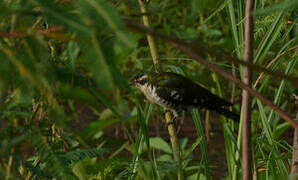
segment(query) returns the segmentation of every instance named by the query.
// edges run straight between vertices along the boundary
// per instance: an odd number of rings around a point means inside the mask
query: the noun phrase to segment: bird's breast
[[[174,105],[169,102],[168,102],[159,96],[158,95],[156,91],[156,87],[149,84],[145,84],[144,86],[140,87],[140,89],[144,94],[149,101],[153,103],[157,104],[163,107],[170,108]]]
[[[148,84],[146,84],[140,88],[141,90],[149,101],[153,103],[158,103],[160,101],[160,97],[157,95],[156,91],[156,87]]]

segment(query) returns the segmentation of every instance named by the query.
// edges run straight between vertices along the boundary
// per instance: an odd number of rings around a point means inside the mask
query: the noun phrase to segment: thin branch
[[[266,69],[269,69],[280,57],[284,55],[287,51],[284,51],[284,52],[280,54],[273,59],[267,64]],[[257,84],[262,80],[265,75],[265,74],[266,73],[262,72],[257,79],[254,84],[253,87],[256,88]],[[295,46],[291,48],[288,50],[290,51],[298,48],[298,46]]]
[[[284,79],[290,81],[294,86],[298,87],[298,78],[296,77],[292,77],[284,74],[284,73],[277,71],[271,71],[271,70],[261,66],[243,61],[234,56],[232,56],[218,49],[216,49],[208,47],[204,47],[199,44],[189,43],[187,43],[180,39],[176,38],[175,38],[161,34],[153,30],[135,22],[133,20],[127,19],[122,19],[125,23],[132,31],[141,32],[145,33],[150,34],[168,43],[173,43],[181,45],[179,46],[184,46],[194,52],[200,52],[200,55],[203,56],[211,55],[217,58],[217,59],[224,60],[224,61],[228,60],[236,64],[238,64],[249,67],[251,69],[252,69],[257,72],[263,72],[267,74],[273,75],[274,77]]]
[[[252,163],[251,142],[251,108],[252,98],[249,93],[245,90],[243,88],[242,95],[242,170],[243,180],[251,180],[252,178]],[[245,42],[244,61],[250,63],[254,62],[253,61],[253,18],[252,14],[254,2],[253,0],[246,0],[245,25]],[[244,78],[243,76],[243,81],[248,87],[252,87],[251,86],[252,73],[249,67],[244,67],[243,72]]]
[[[292,159],[291,176],[291,180],[293,180],[297,179],[298,175],[298,128],[295,128],[294,132],[293,143],[293,148]],[[296,107],[297,107],[296,120],[298,120],[298,95],[294,95]]]
[[[4,38],[15,39],[22,39],[27,37],[31,35],[43,35],[55,38],[60,38],[52,35],[59,34],[60,34],[66,37],[64,39],[66,38],[70,40],[72,38],[67,34],[61,34],[64,32],[65,28],[62,26],[57,26],[47,29],[43,29],[35,30],[35,28],[33,28],[31,33],[12,32],[0,32],[0,37]]]
[[[255,97],[259,99],[262,103],[266,105],[275,111],[283,119],[293,126],[294,128],[298,128],[298,124],[282,110],[278,107],[276,106],[269,100],[255,90],[249,87],[240,80],[215,65],[214,65],[210,63],[193,51],[193,50],[189,45],[185,43],[180,43],[183,41],[172,38],[164,36],[149,29],[137,23],[131,21],[125,20],[126,25],[136,31],[150,34],[161,39],[172,46],[180,50],[203,65],[207,68],[214,71],[218,74],[227,79],[234,82],[235,84],[241,88],[246,90],[250,95]],[[286,76],[288,78],[284,78],[292,81],[297,83],[297,78]]]

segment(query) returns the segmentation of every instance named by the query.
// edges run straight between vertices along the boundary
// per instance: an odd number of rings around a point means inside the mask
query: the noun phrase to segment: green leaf
[[[57,90],[58,95],[62,98],[67,99],[73,99],[83,103],[85,103],[89,105],[93,108],[98,112],[100,112],[100,105],[94,96],[90,94],[87,90],[79,88],[74,88],[69,85],[61,85]]]
[[[172,150],[169,144],[162,139],[163,138],[157,137],[153,137],[155,138],[151,138],[149,139],[151,147],[162,151],[167,153],[172,154]]]
[[[186,150],[183,156],[183,159],[186,159],[195,149],[200,143],[202,139],[202,137],[198,137],[200,138],[197,138],[193,144],[192,144],[190,148]]]
[[[83,160],[87,158],[92,158],[101,156],[107,154],[108,151],[105,149],[87,149],[85,150],[77,150],[69,152],[65,153],[67,154],[60,155],[60,158],[62,158],[64,162],[65,161],[69,163],[75,163]]]
[[[86,140],[91,138],[99,132],[117,123],[118,121],[118,120],[114,118],[110,118],[105,120],[100,120],[93,122],[84,129],[80,134]]]
[[[133,42],[127,32],[123,31],[124,27],[122,22],[119,18],[119,15],[117,15],[117,10],[111,6],[111,4],[104,0],[79,0],[77,1],[78,5],[78,9],[80,9],[82,13],[88,17],[90,21],[93,21],[94,25],[98,26],[98,30],[103,28],[108,27],[113,31],[114,31],[117,37],[118,38],[124,43],[128,46],[132,48],[134,46],[132,42]],[[106,25],[102,23],[105,22],[107,26]]]
[[[71,12],[71,11],[61,7],[62,6],[57,6],[53,1],[49,0],[33,0],[33,2],[34,2],[41,7],[42,11],[42,13],[48,17],[50,21],[55,21],[64,25],[70,30],[72,30],[80,34],[88,34],[92,32],[81,19],[81,18],[78,17],[77,14]]]
[[[202,137],[202,140],[200,142],[200,147],[202,154],[202,160],[204,167],[204,171],[207,178],[208,179],[212,178],[211,177],[210,173],[209,160],[207,148],[207,145],[205,136],[203,128],[198,111],[197,109],[192,109],[191,113],[192,115],[193,120],[196,128],[197,133],[199,137]],[[200,171],[199,170],[198,173],[198,177],[200,173]]]
[[[47,171],[52,172],[54,176],[59,177],[63,179],[66,178],[66,179],[73,178],[73,174],[66,161],[65,161],[61,158],[60,157],[54,148],[47,142],[45,140],[39,130],[35,129],[32,133],[31,135],[32,144],[34,147],[35,152],[37,153],[42,163],[46,163],[45,164]]]

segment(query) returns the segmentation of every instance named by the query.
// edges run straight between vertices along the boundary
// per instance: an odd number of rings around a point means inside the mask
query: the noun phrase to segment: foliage
[[[149,103],[143,103],[143,97],[129,87],[129,79],[139,71],[151,71],[153,67],[149,49],[144,34],[134,34],[128,30],[122,22],[123,17],[139,22],[141,16],[137,1],[80,0],[76,1],[68,0],[5,0],[0,2],[0,158],[0,176],[9,179],[175,179],[177,167],[173,159],[167,136],[155,137],[151,136],[153,127],[164,126],[160,120],[162,109]],[[245,5],[243,0],[207,1],[151,0],[147,6],[152,26],[161,33],[179,38],[206,47],[211,47],[219,51],[223,50],[242,59],[244,48],[244,13]],[[254,63],[264,67],[273,62],[267,68],[280,71],[290,76],[298,77],[297,34],[297,2],[288,0],[282,1],[270,1],[260,0],[255,2],[255,24]],[[203,125],[207,126],[210,122],[208,112],[192,110],[193,125],[182,124],[181,128],[191,126],[196,133],[191,141],[180,136],[182,166],[186,179],[209,179],[216,177],[238,180],[241,176],[241,132],[240,125],[223,118],[220,120],[224,138],[225,162],[221,164],[227,167],[223,174],[217,174],[219,167],[213,166],[208,155],[210,147],[207,142],[208,133],[204,132]],[[254,170],[260,179],[284,178],[288,176],[292,149],[288,136],[291,127],[270,109],[254,98],[252,133]],[[239,100],[241,96],[239,88],[234,91],[234,85],[206,69],[180,52],[158,41],[158,49],[160,53],[163,70],[181,73],[226,99],[235,99],[234,111],[240,112]],[[255,89],[270,99],[294,118],[296,111],[292,96],[296,90],[294,85],[272,76],[265,76],[255,83],[260,74],[255,73],[253,79]],[[204,55],[207,60],[236,75],[242,77],[242,67],[236,67],[227,59],[223,61],[215,58],[212,54]],[[196,149],[200,149],[201,157],[197,157]],[[205,124],[200,122],[207,118]]]

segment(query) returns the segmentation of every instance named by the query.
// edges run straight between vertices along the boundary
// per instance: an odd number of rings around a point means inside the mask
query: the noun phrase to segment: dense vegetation
[[[141,179],[176,179],[177,167],[174,161],[168,135],[164,133],[160,133],[160,129],[166,129],[163,120],[163,109],[144,101],[144,97],[129,86],[129,81],[137,72],[154,70],[146,35],[127,28],[123,22],[124,18],[142,24],[142,17],[137,0],[2,0],[0,4],[0,173],[0,179]],[[146,8],[154,30],[165,35],[179,38],[189,43],[193,43],[212,50],[208,52],[197,52],[205,59],[240,78],[243,76],[243,68],[226,59],[220,58],[214,53],[221,52],[243,59],[244,45],[244,1],[240,0],[151,0]],[[191,124],[181,122],[178,129],[192,128],[194,133],[189,141],[182,133],[178,134],[181,148],[182,169],[186,179],[208,179],[212,178],[235,179],[241,178],[241,131],[238,124],[203,110],[194,110],[186,115],[185,119],[192,119]],[[278,71],[293,77],[298,77],[297,16],[298,2],[293,0],[278,1],[268,0],[255,0],[254,23],[254,63],[274,71]],[[272,110],[253,98],[252,134],[253,171],[261,179],[284,178],[289,176],[292,154],[291,136],[292,128]],[[210,71],[178,50],[158,39],[157,44],[163,71],[171,71],[182,74],[202,85],[214,93],[234,103],[233,111],[240,113],[241,91],[233,83]],[[296,91],[296,85],[273,75],[263,75],[257,70],[253,76],[253,85],[256,90],[271,100],[294,118],[296,110],[293,96]],[[213,147],[207,141],[218,141],[209,136],[212,126],[217,123],[222,130],[224,152],[221,166],[212,164],[208,153]]]

